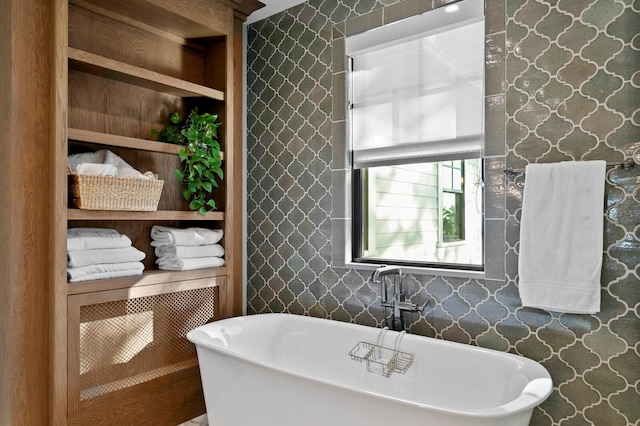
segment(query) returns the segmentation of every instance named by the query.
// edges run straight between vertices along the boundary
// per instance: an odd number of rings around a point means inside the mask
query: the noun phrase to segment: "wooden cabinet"
[[[66,84],[66,98],[59,103],[67,118],[58,133],[66,135],[59,148],[57,167],[64,168],[63,157],[75,153],[109,149],[140,171],[152,171],[165,182],[157,211],[149,212],[77,210],[69,207],[65,199],[66,227],[113,227],[131,238],[134,247],[146,253],[144,276],[73,283],[66,283],[61,242],[57,242],[55,317],[67,325],[54,330],[53,363],[65,366],[64,373],[55,371],[54,411],[65,414],[66,424],[178,424],[205,412],[194,346],[186,341],[186,331],[209,321],[242,313],[241,186],[242,137],[241,132],[241,25],[247,14],[261,5],[258,1],[202,0],[55,0],[67,10],[60,33],[66,33],[67,45],[60,49],[59,79]],[[203,215],[189,210],[173,170],[180,167],[179,146],[152,141],[151,129],[162,130],[174,110],[186,116],[193,107],[220,116],[219,140],[223,153],[224,180],[213,195],[219,210]],[[225,267],[179,272],[157,270],[149,231],[154,224],[179,227],[199,226],[224,229]]]

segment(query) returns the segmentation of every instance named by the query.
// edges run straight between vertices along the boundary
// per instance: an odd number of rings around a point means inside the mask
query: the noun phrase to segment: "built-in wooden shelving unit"
[[[256,0],[53,0],[64,18],[67,44],[56,68],[59,79],[68,83],[59,94],[62,132],[66,139],[60,142],[60,163],[65,155],[109,149],[139,171],[152,171],[164,182],[157,211],[95,211],[64,207],[60,214],[67,227],[112,227],[130,238],[134,247],[145,253],[143,274],[138,276],[67,283],[65,262],[56,262],[56,321],[66,325],[52,335],[57,349],[51,365],[62,366],[53,379],[56,389],[67,390],[63,400],[57,397],[53,411],[63,414],[52,423],[74,425],[97,424],[133,424],[141,421],[159,425],[177,425],[205,412],[195,349],[186,339],[186,332],[199,324],[242,313],[242,186],[241,69],[241,47],[242,23],[247,14],[263,5]],[[202,215],[189,210],[173,170],[181,168],[179,154],[181,146],[151,140],[151,130],[164,128],[172,111],[186,116],[193,108],[220,116],[219,142],[223,152],[224,179],[212,193],[219,210]],[[150,232],[153,225],[216,228],[224,230],[225,266],[183,271],[158,270]]]

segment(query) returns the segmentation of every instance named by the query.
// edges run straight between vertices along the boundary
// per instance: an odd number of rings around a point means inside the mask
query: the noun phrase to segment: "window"
[[[464,162],[460,160],[450,160],[441,162],[440,176],[442,184],[442,189],[439,195],[442,201],[442,205],[440,209],[441,217],[440,225],[442,230],[442,235],[441,242],[464,241],[464,195]]]
[[[421,266],[482,270],[483,261],[482,214],[482,178],[481,157],[484,140],[484,6],[482,0],[465,0],[449,6],[347,38],[346,51],[349,58],[349,117],[353,180],[353,258],[356,262],[405,264]]]

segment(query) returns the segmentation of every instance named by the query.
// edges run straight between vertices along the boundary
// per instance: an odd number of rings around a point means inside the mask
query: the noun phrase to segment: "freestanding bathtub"
[[[383,341],[377,341],[382,330],[376,328],[289,314],[261,314],[218,321],[193,329],[186,337],[196,345],[208,418],[209,426],[383,426],[408,424],[429,426],[446,425],[472,426],[528,425],[534,408],[548,397],[552,390],[552,382],[546,369],[533,360],[502,352],[413,335],[398,336],[397,332],[389,331],[383,334]],[[393,372],[387,377],[377,370],[368,367],[366,362],[356,362],[364,352],[356,350],[362,342],[387,347],[413,356],[413,362],[405,373]]]

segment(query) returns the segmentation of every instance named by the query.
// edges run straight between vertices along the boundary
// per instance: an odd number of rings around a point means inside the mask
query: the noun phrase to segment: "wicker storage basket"
[[[150,211],[156,211],[161,194],[164,181],[158,180],[102,176],[69,174],[69,196],[72,207],[81,209],[92,210]]]

